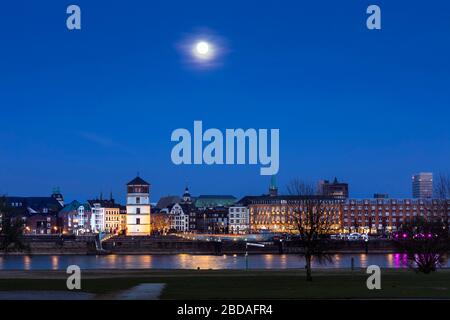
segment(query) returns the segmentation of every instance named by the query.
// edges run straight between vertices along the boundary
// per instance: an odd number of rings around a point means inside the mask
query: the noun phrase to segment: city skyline
[[[174,129],[190,127],[195,120],[201,121],[209,128],[280,128],[280,170],[277,176],[279,189],[282,193],[291,179],[298,178],[314,183],[321,179],[337,179],[350,183],[350,197],[370,197],[375,193],[388,193],[392,198],[411,196],[411,175],[418,172],[450,173],[450,131],[448,125],[450,98],[448,87],[450,80],[450,45],[445,41],[450,24],[450,5],[427,6],[380,1],[383,17],[382,30],[366,30],[367,4],[337,3],[331,2],[302,4],[288,1],[283,6],[258,3],[258,11],[253,10],[255,3],[231,1],[225,5],[199,1],[194,5],[180,2],[176,11],[167,3],[157,1],[150,3],[133,2],[126,7],[104,1],[77,1],[83,12],[82,30],[68,31],[66,27],[66,6],[44,2],[23,4],[19,2],[4,4],[6,14],[0,20],[0,37],[9,49],[0,51],[0,104],[3,110],[0,131],[0,194],[32,196],[47,195],[57,186],[71,199],[87,199],[112,192],[116,199],[125,200],[125,183],[138,172],[152,184],[151,202],[166,194],[181,194],[186,184],[196,194],[258,195],[267,192],[269,178],[259,176],[259,166],[175,166],[170,159],[170,134]],[[187,66],[177,47],[183,41],[201,34],[206,30],[219,38],[226,51],[217,66],[203,70]]]
[[[259,193],[250,193],[239,195],[229,192],[216,193],[210,192],[203,192],[204,188],[193,192],[190,184],[184,184],[182,190],[163,193],[157,191],[156,198],[153,194],[153,186],[150,181],[150,204],[155,205],[161,198],[174,196],[182,198],[183,193],[189,190],[193,197],[208,195],[235,195],[237,200],[249,196],[255,196],[270,195],[274,189],[276,193],[285,196],[290,194],[293,183],[305,183],[315,189],[314,194],[321,194],[326,195],[322,185],[325,183],[337,189],[331,189],[329,196],[335,197],[341,197],[347,199],[375,199],[379,198],[394,199],[436,199],[440,197],[436,193],[433,172],[420,172],[412,175],[410,182],[411,189],[409,194],[404,196],[393,196],[386,192],[375,192],[366,196],[355,196],[350,192],[351,186],[348,182],[334,177],[334,180],[320,179],[314,182],[301,180],[292,179],[286,187],[280,187],[277,181],[279,177],[275,176],[267,178],[268,182],[266,188]],[[0,196],[29,197],[38,196],[36,197],[46,196],[52,194],[62,194],[66,202],[79,201],[85,202],[99,200],[114,200],[116,204],[121,204],[125,203],[127,191],[125,190],[127,185],[126,183],[124,191],[116,193],[111,191],[107,192],[100,191],[98,194],[94,194],[84,198],[75,198],[69,194],[65,194],[58,186],[52,188],[51,192],[36,194],[10,194],[6,193],[0,194]],[[428,181],[427,188],[432,188],[431,197],[428,193],[421,197],[417,192],[416,187],[415,178],[423,174],[427,175],[431,175],[431,181]],[[136,178],[141,178],[141,174],[137,173]],[[346,191],[342,191],[343,186]]]

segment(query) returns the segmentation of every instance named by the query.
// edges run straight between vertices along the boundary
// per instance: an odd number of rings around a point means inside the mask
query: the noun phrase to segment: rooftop
[[[142,185],[147,186],[151,185],[144,180],[138,176],[137,177],[133,179],[133,180],[126,184],[129,186],[132,185]]]

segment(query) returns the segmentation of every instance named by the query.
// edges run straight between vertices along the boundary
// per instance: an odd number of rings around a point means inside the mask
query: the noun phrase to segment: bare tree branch
[[[300,244],[303,248],[303,254],[305,257],[306,265],[305,265],[307,281],[312,281],[311,259],[315,256],[319,261],[330,260],[330,256],[325,253],[326,244],[328,235],[331,231],[334,220],[334,216],[331,210],[332,206],[327,206],[327,200],[320,196],[315,195],[315,189],[313,185],[304,182],[298,179],[294,179],[287,186],[288,193],[293,196],[298,196],[298,199],[294,201],[294,207],[292,212],[294,221],[299,232]]]
[[[434,183],[434,192],[436,197],[440,199],[446,199],[450,198],[450,176],[449,174],[439,173],[436,177]]]

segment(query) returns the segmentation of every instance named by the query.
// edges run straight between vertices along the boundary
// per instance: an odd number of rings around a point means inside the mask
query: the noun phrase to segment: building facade
[[[450,218],[450,200],[428,199],[350,199],[341,206],[342,218],[342,231],[345,232],[384,233],[388,233],[397,230],[406,223],[411,222],[417,217],[421,217],[427,220],[439,220],[444,222],[448,222]]]
[[[92,232],[96,233],[100,232],[113,233],[111,234],[117,233],[124,229],[123,223],[122,222],[123,216],[121,212],[121,205],[115,202],[111,195],[109,200],[98,199],[92,200],[87,201],[91,207],[91,226]]]
[[[428,199],[432,198],[433,194],[433,174],[428,172],[421,172],[423,173],[414,174],[412,177],[412,192],[413,198],[418,199]]]
[[[83,204],[75,200],[68,204],[60,211],[58,215],[60,219],[62,229],[64,234],[74,234],[78,235],[91,232],[90,222],[91,218],[91,208],[88,202]]]
[[[195,210],[196,216],[196,230],[198,233],[217,234],[224,234],[228,233],[228,207],[222,207],[206,208],[199,208]]]
[[[249,231],[249,209],[245,206],[237,204],[230,207],[228,213],[228,225],[230,234],[247,234]]]
[[[322,201],[324,212],[330,214],[332,223],[330,232],[341,232],[348,233],[352,232],[381,234],[396,231],[404,224],[413,221],[416,217],[421,217],[427,220],[438,220],[450,224],[450,200],[428,199],[352,199],[344,200],[324,197]],[[264,196],[257,197],[246,197],[239,201],[247,207],[249,215],[249,232],[254,233],[266,232],[289,233],[297,233],[296,216],[304,210],[304,201],[311,197],[299,196],[280,196],[276,197]],[[231,228],[231,210],[229,216]]]
[[[55,234],[62,233],[62,230],[60,226],[60,220],[57,215],[64,206],[64,200],[58,189],[58,193],[54,193],[49,197],[5,197],[5,207],[0,220],[6,219],[10,219],[10,221],[21,221],[23,225],[25,234],[32,234],[36,235],[45,234]]]
[[[349,197],[349,190],[348,183],[339,182],[336,177],[332,183],[331,183],[327,180],[323,180],[319,181],[318,190],[318,194],[323,196],[328,197],[340,198],[345,199]]]
[[[106,227],[105,222],[105,207],[102,207],[101,203],[97,200],[97,201],[93,200],[95,201],[87,201],[90,205],[91,209],[91,221],[90,219],[91,232],[96,233],[105,232]]]
[[[127,229],[126,231],[127,235],[141,236],[151,235],[151,224],[150,217],[151,213],[150,198],[150,184],[139,177],[137,177],[131,181],[127,185]]]
[[[270,232],[283,233],[298,233],[297,224],[296,226],[298,214],[304,212],[306,208],[305,204],[312,199],[320,200],[324,211],[331,216],[331,229],[337,232],[341,229],[341,224],[340,205],[345,200],[319,196],[250,196],[242,198],[239,202],[248,208],[249,220],[249,229],[250,233]]]
[[[169,212],[170,230],[173,230],[177,232],[185,232],[189,231],[189,207],[186,205],[177,203],[175,204],[169,208],[170,210]]]

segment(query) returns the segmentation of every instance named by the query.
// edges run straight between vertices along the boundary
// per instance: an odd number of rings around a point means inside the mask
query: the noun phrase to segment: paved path
[[[90,293],[71,291],[0,291],[0,300],[98,300],[158,300],[165,285],[164,283],[143,283],[127,290],[101,295],[97,295]]]
[[[162,290],[164,289],[165,285],[164,283],[144,283],[127,290],[121,292],[115,295],[113,298],[119,300],[157,300],[161,294]]]
[[[0,291],[0,300],[88,300],[95,299],[95,295],[90,293],[79,292],[59,291]]]

